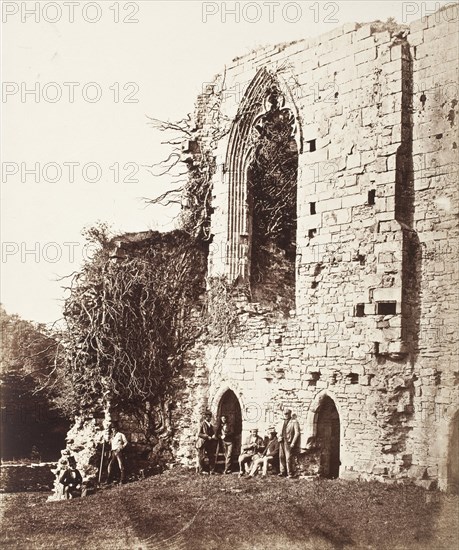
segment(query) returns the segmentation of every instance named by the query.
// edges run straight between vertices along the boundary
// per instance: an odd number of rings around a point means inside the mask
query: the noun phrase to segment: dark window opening
[[[350,384],[358,384],[359,379],[359,375],[356,373],[351,373],[347,375],[347,379],[349,380]]]
[[[361,317],[365,316],[365,305],[362,303],[357,303],[355,307],[355,316],[357,317]]]
[[[310,202],[310,213],[311,215],[315,215],[316,213],[316,203],[314,202]]]
[[[396,303],[395,301],[391,301],[389,302],[378,302],[377,305],[377,314],[382,315],[395,315],[396,313]]]
[[[307,141],[307,143],[309,148],[309,152],[315,152],[316,150],[316,140],[314,139]]]
[[[365,255],[358,254],[357,259],[359,261],[360,265],[365,265],[365,261],[366,259]]]
[[[380,347],[379,342],[374,342],[374,353],[375,355],[379,355],[380,353]]]
[[[318,287],[319,283],[317,281],[313,281],[311,285],[312,290],[313,289],[316,289]]]
[[[309,229],[308,234],[309,239],[311,239],[315,237],[317,233],[317,229],[313,228],[315,229]]]
[[[368,205],[372,205],[371,206],[375,205],[376,192],[377,191],[373,189],[368,192]]]
[[[258,135],[252,160],[247,171],[247,176],[250,237],[246,247],[250,249],[250,263],[249,267],[251,296],[253,301],[287,312],[294,308],[295,298],[295,282],[297,187],[298,165],[298,152],[295,136],[295,121],[293,113],[282,107],[284,101],[279,90],[274,84],[267,92],[268,111],[258,117],[254,124],[254,128]]]
[[[441,371],[436,371],[434,374],[434,381],[436,386],[439,386],[441,383],[441,375],[442,375]]]
[[[318,372],[312,372],[311,375],[308,385],[311,386],[315,387],[317,383],[317,382],[320,378],[320,373]]]

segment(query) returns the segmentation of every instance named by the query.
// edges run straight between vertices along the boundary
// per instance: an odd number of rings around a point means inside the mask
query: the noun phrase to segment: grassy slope
[[[374,483],[330,481],[285,480],[273,476],[266,479],[239,479],[235,476],[198,476],[184,470],[177,469],[143,481],[101,491],[93,496],[72,501],[44,503],[42,495],[21,494],[3,495],[4,514],[0,547],[22,549],[50,548],[90,550],[101,548],[140,549],[171,548],[196,549],[312,549],[345,548],[412,549],[451,549],[456,547],[459,531],[459,497],[427,492],[417,487],[399,487]]]

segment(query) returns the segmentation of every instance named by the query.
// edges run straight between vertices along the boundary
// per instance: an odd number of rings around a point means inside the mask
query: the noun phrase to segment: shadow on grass
[[[308,549],[319,550],[355,548],[390,549],[449,549],[455,546],[458,529],[459,498],[437,493],[428,493],[417,487],[326,480],[318,481],[297,480],[291,481],[272,476],[265,479],[249,480],[235,476],[197,476],[185,470],[176,469],[143,481],[102,491],[93,496],[68,502],[42,503],[24,493],[6,497],[3,534],[0,543],[1,548],[29,548],[50,547],[86,549],[115,547],[120,548],[209,550]]]

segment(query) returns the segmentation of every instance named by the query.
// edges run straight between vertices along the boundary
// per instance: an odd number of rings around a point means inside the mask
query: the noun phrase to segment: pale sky
[[[1,300],[9,313],[17,313],[26,319],[48,323],[60,319],[65,284],[59,278],[79,269],[84,253],[81,229],[100,220],[108,223],[117,232],[172,229],[175,211],[145,205],[141,197],[153,197],[166,189],[170,180],[153,178],[142,166],[160,161],[169,154],[169,149],[159,143],[165,138],[148,125],[146,115],[177,121],[193,111],[196,96],[207,82],[235,57],[249,52],[257,46],[295,40],[324,33],[349,21],[365,22],[394,16],[399,23],[407,23],[433,11],[446,2],[358,1],[316,2],[231,2],[157,1],[115,2],[111,0],[95,2],[75,1],[68,7],[65,2],[41,2],[37,15],[26,15],[36,2],[7,2],[3,3],[2,70],[2,221]],[[39,170],[38,181],[29,172],[37,162]],[[123,181],[138,165],[139,171],[131,177],[140,181]],[[236,8],[240,13],[239,23],[230,12]],[[25,92],[38,89],[38,98]],[[72,165],[75,171],[72,183],[69,178]],[[115,182],[117,165],[121,182]],[[122,102],[128,96],[138,102]]]

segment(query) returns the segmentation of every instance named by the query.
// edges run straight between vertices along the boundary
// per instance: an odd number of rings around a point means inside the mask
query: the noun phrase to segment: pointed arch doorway
[[[236,461],[240,453],[241,445],[242,423],[242,412],[239,400],[235,393],[229,389],[224,392],[224,393],[220,399],[218,406],[217,413],[218,420],[221,416],[225,415],[234,433],[233,456],[233,461]]]
[[[326,395],[321,401],[316,413],[316,435],[318,446],[320,450],[320,470],[322,477],[333,479],[339,477],[340,459],[340,423],[339,414],[333,399]]]

